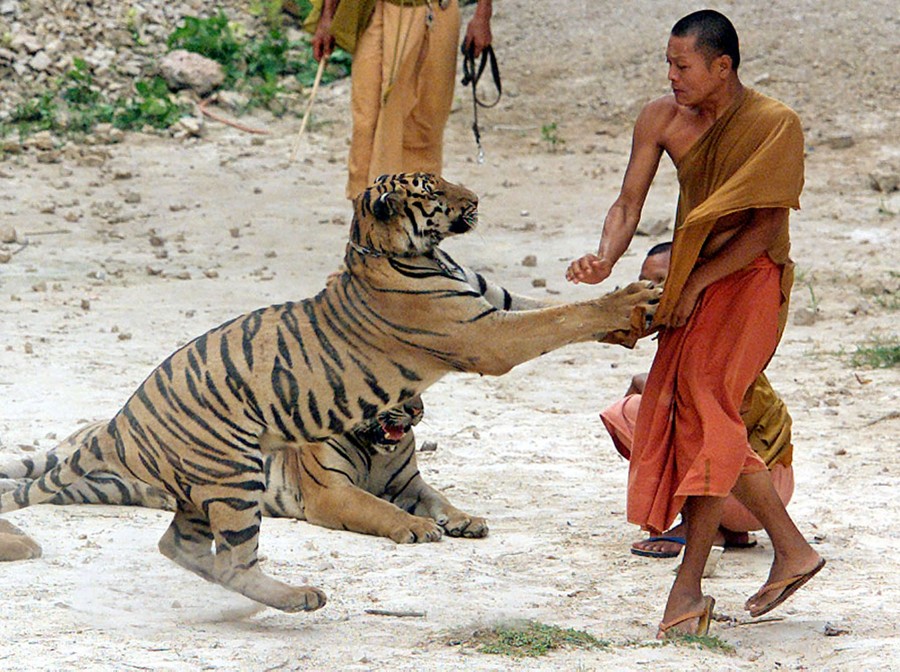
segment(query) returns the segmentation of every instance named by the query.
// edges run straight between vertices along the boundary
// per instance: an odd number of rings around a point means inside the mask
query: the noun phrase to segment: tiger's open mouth
[[[365,437],[370,445],[384,447],[390,449],[398,444],[412,428],[412,423],[406,420],[399,424],[394,424],[391,419],[383,419],[379,419],[373,422],[366,430]]]
[[[406,423],[403,425],[388,425],[382,424],[381,429],[383,434],[383,438],[379,443],[396,444],[401,440],[410,429],[410,425]]]

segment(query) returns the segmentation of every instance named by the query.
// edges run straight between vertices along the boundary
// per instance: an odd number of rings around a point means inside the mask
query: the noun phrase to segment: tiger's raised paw
[[[613,328],[599,336],[600,342],[624,345],[630,348],[640,339],[652,333],[654,317],[658,308],[663,288],[647,281],[637,281],[596,299],[597,303],[602,305],[614,315],[617,323]]]
[[[408,520],[390,532],[388,536],[397,543],[419,543],[434,542],[438,541],[442,538],[443,530],[433,519],[410,515]]]
[[[489,530],[486,518],[471,516],[462,512],[455,514],[451,514],[445,517],[439,517],[438,522],[450,537],[479,538],[487,537]]]

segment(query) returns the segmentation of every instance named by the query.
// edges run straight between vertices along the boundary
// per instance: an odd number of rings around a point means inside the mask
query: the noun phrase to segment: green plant
[[[814,313],[818,313],[818,304],[816,296],[814,290],[812,282],[807,282],[806,285],[810,295],[810,308]]]
[[[258,9],[270,18],[279,12],[279,20],[270,22],[270,28],[260,39],[246,40],[241,24],[232,24],[222,10],[208,18],[186,17],[167,39],[168,48],[182,48],[220,62],[226,75],[226,86],[249,94],[247,108],[265,106],[277,115],[287,110],[281,97],[283,77],[294,76],[304,87],[312,85],[318,65],[313,58],[308,40],[289,40],[280,30],[280,12],[286,0],[258,0]],[[186,107],[178,103],[161,77],[134,80],[134,94],[111,101],[94,80],[90,67],[83,59],[74,59],[72,67],[47,89],[20,103],[0,126],[0,139],[17,130],[21,138],[48,129],[59,135],[88,133],[99,123],[112,123],[120,129],[140,129],[146,126],[162,129],[172,125],[187,112]],[[332,55],[323,76],[323,84],[350,75],[351,55],[337,49]],[[130,10],[125,17],[128,29],[138,40],[138,13]],[[307,0],[290,0],[292,11],[307,13],[310,7]]]
[[[224,12],[220,10],[218,14],[208,18],[202,18],[187,16],[183,18],[182,23],[167,39],[167,46],[171,49],[182,49],[196,53],[216,61],[222,65],[226,76],[226,85],[232,85],[239,76],[241,68],[242,45]]]
[[[284,0],[253,0],[249,6],[249,11],[251,15],[263,17],[263,20],[266,26],[271,29],[281,29],[283,22]]]
[[[810,295],[810,309],[815,312],[818,312],[818,302],[814,290],[812,278],[808,276],[807,272],[800,269],[795,269],[795,285],[805,285]]]
[[[293,75],[305,86],[312,85],[318,65],[313,58],[308,42],[304,40],[292,41],[286,38],[275,21],[261,39],[250,41],[242,39],[237,28],[230,23],[221,11],[217,15],[207,18],[185,17],[181,25],[168,38],[167,43],[170,48],[180,48],[197,53],[217,61],[224,68],[226,85],[249,93],[249,107],[265,106],[277,113],[284,112],[284,107],[274,103],[283,90],[279,83],[282,77]],[[347,76],[350,70],[350,55],[338,49],[329,60],[330,66],[322,78],[325,83]],[[281,2],[266,0],[264,4],[258,6],[259,11],[273,11],[277,4],[280,17]]]
[[[140,15],[136,7],[132,6],[127,9],[125,19],[125,26],[132,38],[135,44],[142,45],[144,44],[142,37],[141,39],[139,21]]]
[[[565,141],[559,137],[557,122],[550,122],[552,123],[541,125],[541,137],[544,142],[547,143],[551,152],[555,152],[561,144],[565,144]]]
[[[96,88],[89,67],[83,59],[74,59],[73,68],[61,77],[59,83],[59,96],[65,103],[69,115],[64,129],[71,132],[87,133],[98,123],[107,123],[113,120],[115,112],[115,107],[105,101],[101,92]]]
[[[856,351],[851,357],[851,363],[855,366],[874,368],[891,368],[900,365],[900,337],[891,337],[886,339],[877,338],[865,344],[857,345]]]
[[[714,635],[677,634],[671,633],[666,639],[649,641],[644,639],[638,640],[629,640],[624,643],[625,648],[651,648],[667,646],[687,646],[693,648],[702,648],[713,652],[727,654],[734,654],[736,650],[732,644]]]
[[[504,655],[516,657],[535,657],[544,655],[553,650],[564,648],[598,648],[610,646],[608,642],[600,640],[586,632],[572,629],[566,629],[533,621],[495,627],[476,633],[475,638],[479,645],[478,651],[482,653]]]
[[[177,122],[186,111],[183,107],[174,101],[163,78],[158,76],[150,80],[139,80],[135,82],[135,96],[117,101],[116,110],[113,121],[116,127],[123,129],[139,129],[146,125],[161,129],[167,128]]]
[[[55,94],[51,91],[47,91],[34,98],[17,105],[11,114],[9,120],[10,124],[18,129],[20,137],[24,137],[33,133],[56,128],[56,120],[58,113],[58,106],[55,100]]]

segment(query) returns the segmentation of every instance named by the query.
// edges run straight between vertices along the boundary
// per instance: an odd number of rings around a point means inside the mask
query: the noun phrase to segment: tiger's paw
[[[304,586],[296,588],[292,588],[288,597],[280,604],[271,605],[288,613],[294,613],[302,611],[313,611],[325,606],[327,599],[325,593],[317,588],[309,586]]]
[[[448,535],[452,537],[479,538],[483,538],[487,536],[489,531],[487,520],[481,517],[473,516],[460,511],[438,518],[438,524],[442,526]]]
[[[5,520],[0,519],[0,562],[34,559],[41,557],[42,550],[39,544],[33,540],[17,527]]]
[[[418,543],[435,542],[441,539],[443,532],[441,527],[433,519],[410,515],[408,519],[403,523],[390,532],[388,536],[397,543]]]
[[[598,299],[615,317],[617,323],[615,327],[598,336],[601,342],[623,345],[630,348],[640,339],[652,333],[653,322],[663,290],[661,286],[656,286],[646,280],[632,283],[621,289],[616,290]]]

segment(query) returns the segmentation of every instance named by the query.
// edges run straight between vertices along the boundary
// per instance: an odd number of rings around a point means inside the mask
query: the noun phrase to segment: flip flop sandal
[[[631,552],[632,554],[644,557],[661,558],[671,558],[676,557],[680,554],[681,549],[675,552],[646,550],[636,548],[632,545]],[[683,546],[687,543],[684,537],[676,536],[652,536],[642,542],[635,543],[650,543],[662,541],[675,543]]]
[[[710,596],[704,596],[704,608],[699,610],[692,611],[675,618],[668,622],[661,622],[658,627],[657,639],[666,639],[685,635],[704,636],[708,634],[710,624],[712,620],[713,610],[716,602],[714,598]],[[697,629],[694,633],[690,633],[679,631],[674,631],[670,634],[673,628],[678,625],[694,618],[698,619]]]
[[[786,600],[823,568],[826,563],[825,559],[820,559],[819,563],[809,572],[771,583],[766,584],[745,603],[745,608],[750,612],[750,616],[754,618],[765,614],[772,610]],[[748,606],[751,601],[768,593],[781,589],[776,597],[761,607],[753,609]]]

